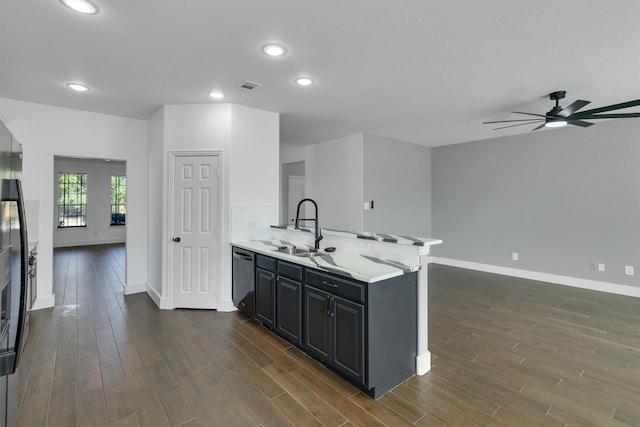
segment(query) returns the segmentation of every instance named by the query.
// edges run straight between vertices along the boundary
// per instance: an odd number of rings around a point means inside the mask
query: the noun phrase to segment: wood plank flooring
[[[199,310],[160,311],[146,294],[123,296],[124,248],[120,244],[57,250],[54,255],[55,308],[32,312],[30,334],[20,370],[24,397],[19,419],[19,426],[118,426],[354,426],[465,426],[488,425],[538,426],[640,426],[640,299],[625,297],[437,265],[430,266],[429,317],[429,338],[433,369],[423,377],[413,377],[377,401],[372,400],[292,346],[238,314]]]

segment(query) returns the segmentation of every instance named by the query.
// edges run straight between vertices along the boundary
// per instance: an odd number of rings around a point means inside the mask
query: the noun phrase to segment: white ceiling
[[[30,101],[135,118],[147,119],[164,104],[211,103],[206,92],[217,88],[226,94],[225,101],[281,113],[281,142],[305,145],[362,131],[430,146],[435,146],[527,132],[533,125],[495,131],[481,121],[519,118],[507,112],[515,110],[545,113],[553,104],[545,95],[555,90],[567,90],[564,106],[579,98],[592,101],[591,108],[640,98],[640,0],[93,0],[102,9],[98,15],[85,16],[69,10],[56,0],[0,0],[0,97]],[[287,46],[289,54],[280,58],[267,58],[259,49],[267,42],[279,42]],[[292,80],[301,74],[315,77],[317,84],[306,88],[295,87]],[[87,93],[74,93],[64,86],[69,81],[84,82],[93,89]],[[250,93],[236,87],[246,79],[263,84]],[[590,129],[574,128],[583,133]]]

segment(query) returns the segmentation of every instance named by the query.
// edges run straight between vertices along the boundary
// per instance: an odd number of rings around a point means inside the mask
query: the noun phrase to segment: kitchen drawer
[[[322,273],[311,269],[306,269],[306,276],[305,283],[307,284],[326,291],[338,296],[341,296],[356,302],[364,303],[364,284],[357,282]]]
[[[302,275],[303,267],[299,265],[283,261],[278,260],[277,269],[277,273],[281,276],[283,276],[302,283]]]
[[[272,272],[276,273],[276,259],[258,254],[256,254],[256,267]]]

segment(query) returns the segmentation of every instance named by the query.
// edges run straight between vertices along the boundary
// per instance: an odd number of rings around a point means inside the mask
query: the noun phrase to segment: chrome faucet
[[[295,228],[299,230],[299,221],[315,221],[315,245],[314,247],[317,252],[319,249],[319,243],[323,238],[320,231],[318,219],[318,208],[317,204],[314,200],[309,198],[305,198],[300,201],[297,206],[296,216],[295,223]],[[315,218],[299,218],[300,212],[300,208],[303,203],[308,201],[312,203],[315,207]]]

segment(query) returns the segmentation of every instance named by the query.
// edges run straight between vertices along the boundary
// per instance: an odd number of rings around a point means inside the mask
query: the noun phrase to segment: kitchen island
[[[427,346],[426,256],[431,245],[438,244],[441,240],[368,233],[358,233],[324,229],[323,249],[313,253],[313,235],[306,229],[294,229],[289,226],[273,226],[268,236],[253,240],[233,243],[235,253],[244,250],[242,257],[254,260],[255,270],[255,295],[250,296],[256,307],[248,315],[285,338],[322,363],[359,387],[373,398],[377,398],[414,374],[425,374],[430,368],[430,357]],[[234,263],[234,303],[239,304],[235,294],[236,268]]]

